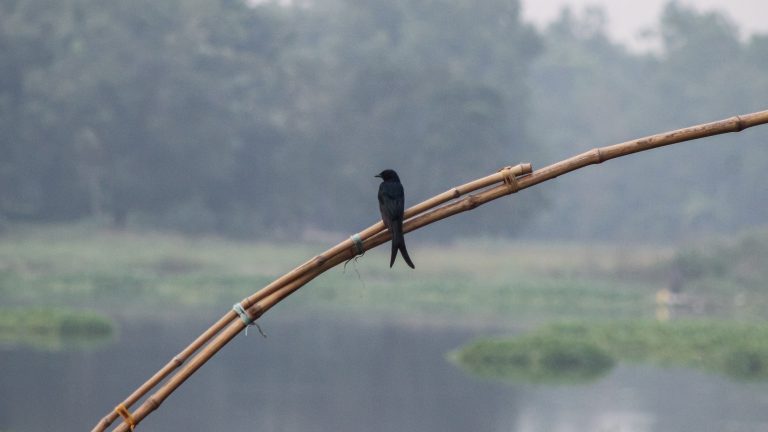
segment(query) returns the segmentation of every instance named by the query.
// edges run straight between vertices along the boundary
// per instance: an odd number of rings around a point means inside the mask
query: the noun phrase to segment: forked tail
[[[399,250],[403,258],[409,267],[415,270],[415,266],[409,256],[404,240],[404,236],[402,232],[402,221],[393,221],[391,229],[392,237],[390,267],[392,267],[395,261],[398,250]]]

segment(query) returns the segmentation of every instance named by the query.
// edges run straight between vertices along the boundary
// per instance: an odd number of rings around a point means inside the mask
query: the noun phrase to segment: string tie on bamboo
[[[131,432],[133,432],[137,423],[133,415],[123,403],[121,403],[115,408],[115,412],[123,418],[125,422],[129,427]]]
[[[356,257],[364,255],[365,251],[363,243],[359,233],[358,233],[351,236],[350,239],[352,242],[354,247],[355,257]]]
[[[247,337],[248,331],[248,327],[252,326],[256,326],[260,334],[265,338],[267,337],[261,328],[255,321],[255,319],[248,314],[247,310],[243,307],[241,303],[235,303],[232,308],[238,315],[242,321],[245,325],[245,334]]]
[[[364,255],[365,251],[364,247],[363,242],[359,233],[357,233],[350,236],[350,240],[352,241],[353,245],[353,256],[345,262],[343,268],[346,272],[346,267],[349,262],[353,261],[356,263],[358,259]],[[362,279],[355,266],[355,271],[358,275],[362,282]]]
[[[508,166],[503,168],[499,170],[503,175],[503,180],[505,184],[509,189],[511,194],[517,192],[520,188],[515,174],[513,168]]]

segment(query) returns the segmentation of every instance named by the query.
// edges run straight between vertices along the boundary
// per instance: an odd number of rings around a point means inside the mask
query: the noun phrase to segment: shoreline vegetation
[[[471,374],[486,378],[515,382],[570,384],[592,382],[607,373],[619,362],[636,363],[643,362],[662,366],[694,368],[724,375],[737,380],[768,380],[768,325],[764,324],[707,320],[688,320],[677,322],[618,320],[604,323],[562,323],[550,324],[512,338],[482,339],[472,342],[449,355],[452,361]]]
[[[439,244],[413,243],[412,255],[418,267],[415,272],[399,264],[389,270],[385,250],[371,250],[359,259],[336,268],[317,278],[265,316],[315,313],[331,313],[352,318],[394,320],[418,324],[485,326],[500,329],[530,329],[557,321],[592,322],[674,320],[706,317],[713,320],[754,322],[768,318],[768,293],[764,293],[768,271],[760,262],[768,253],[768,231],[757,231],[726,240],[708,240],[681,248],[600,244],[544,243],[482,239]],[[0,235],[0,303],[5,309],[34,308],[64,310],[76,314],[97,314],[118,320],[173,319],[185,315],[219,316],[235,303],[322,250],[327,244],[309,243],[248,242],[217,237],[188,237],[176,234],[140,231],[118,231],[82,225],[12,227]],[[659,292],[674,292],[664,298],[660,314]]]
[[[94,312],[81,310],[54,308],[0,308],[0,350],[4,347],[28,347],[48,351],[53,351],[72,348],[92,348],[108,343],[113,339],[115,331],[115,324],[108,317]]]
[[[619,246],[521,243],[484,240],[425,245],[414,242],[414,260],[419,259],[417,271],[397,265],[391,270],[383,248],[368,251],[363,257],[331,270],[309,283],[268,315],[321,309],[361,315],[375,314],[473,321],[480,319],[496,324],[516,324],[559,316],[574,318],[587,315],[606,316],[647,316],[653,313],[653,292],[664,280],[656,274],[656,265],[671,256],[669,249],[654,247],[623,248]],[[54,305],[103,311],[118,318],[149,317],[161,311],[222,313],[237,302],[326,248],[327,244],[309,243],[246,242],[216,237],[189,237],[166,233],[88,229],[75,226],[12,229],[0,236],[0,298],[5,306]]]

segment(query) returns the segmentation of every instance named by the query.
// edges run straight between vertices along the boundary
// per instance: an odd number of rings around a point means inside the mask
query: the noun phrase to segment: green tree
[[[70,1],[49,1],[33,2],[13,1],[0,4],[0,70],[0,152],[3,156],[0,160],[0,218],[19,219],[50,219],[65,216],[71,217],[82,215],[77,193],[67,197],[69,191],[76,191],[79,187],[76,166],[70,155],[73,150],[71,142],[65,142],[55,133],[53,124],[58,121],[59,113],[47,104],[47,95],[44,88],[49,70],[54,67],[59,53],[69,43],[70,25],[65,16],[72,6]]]
[[[373,175],[384,168],[396,168],[405,182],[410,204],[482,174],[522,160],[524,154],[535,153],[536,147],[529,139],[527,127],[529,101],[526,84],[527,66],[540,47],[533,29],[521,21],[518,2],[420,1],[400,0],[391,2],[328,0],[313,2],[308,10],[299,10],[295,63],[296,73],[312,84],[298,117],[299,130],[305,130],[305,138],[294,142],[291,159],[312,176],[312,186],[304,187],[307,203],[315,193],[330,196],[330,200],[316,202],[302,219],[339,229],[366,223],[376,216]],[[512,231],[518,227],[502,218],[480,218],[462,228],[461,232],[470,233],[473,226],[484,232]],[[310,73],[301,67],[307,64],[316,66]],[[291,183],[297,179],[284,176],[283,181]],[[291,190],[302,190],[297,181]],[[347,210],[339,213],[339,204]]]
[[[238,164],[247,164],[262,176],[270,167],[269,158],[243,158],[251,145],[274,145],[277,127],[272,124],[279,93],[279,68],[273,64],[282,46],[279,13],[271,5],[255,8],[238,1],[196,2],[171,0],[106,3],[89,0],[69,0],[49,4],[28,1],[4,2],[2,43],[13,55],[1,64],[8,72],[2,86],[2,122],[10,126],[1,143],[11,156],[0,174],[8,179],[1,191],[0,209],[7,217],[16,214],[28,218],[70,218],[106,211],[120,226],[132,212],[159,216],[180,206],[212,215],[215,220],[231,211],[231,202],[240,199],[234,183]]]

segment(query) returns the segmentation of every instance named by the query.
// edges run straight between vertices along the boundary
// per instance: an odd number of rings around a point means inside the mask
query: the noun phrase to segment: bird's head
[[[394,170],[390,169],[386,169],[374,177],[380,177],[383,181],[400,181],[398,176],[396,172]]]

